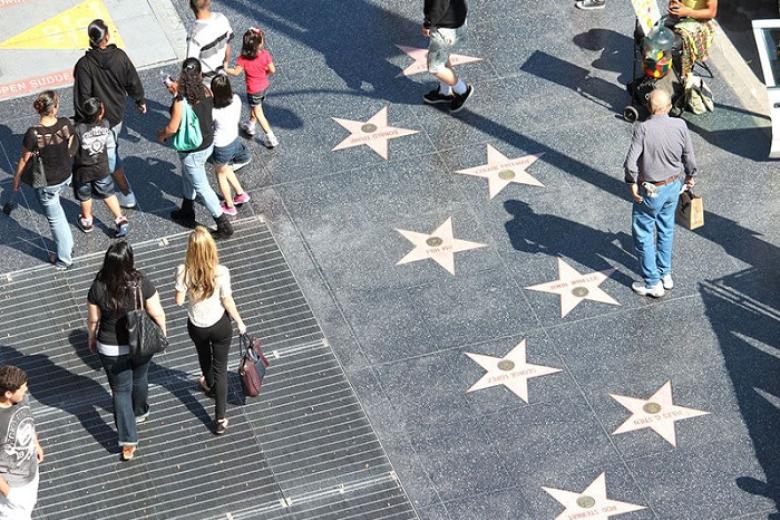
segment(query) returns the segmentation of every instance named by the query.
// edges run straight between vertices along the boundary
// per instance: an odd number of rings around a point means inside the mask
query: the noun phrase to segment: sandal
[[[121,459],[124,461],[129,461],[133,459],[135,451],[136,451],[136,446],[123,446],[122,449]]]

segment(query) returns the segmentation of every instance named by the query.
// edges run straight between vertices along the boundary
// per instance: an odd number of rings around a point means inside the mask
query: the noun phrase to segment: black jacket
[[[456,28],[460,27],[465,23],[467,14],[466,0],[425,0],[424,7],[424,15],[425,17],[424,26],[433,29],[441,27],[444,28]]]
[[[127,96],[131,96],[137,105],[144,104],[144,90],[137,72],[135,68],[125,52],[112,44],[103,49],[90,49],[76,64],[74,71],[74,110],[76,123],[82,121],[81,104],[90,97],[96,97],[102,101],[106,110],[106,117],[112,127],[122,122]]]

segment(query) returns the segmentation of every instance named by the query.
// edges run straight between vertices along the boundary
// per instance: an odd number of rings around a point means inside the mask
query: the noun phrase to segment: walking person
[[[668,114],[672,106],[669,94],[663,90],[657,89],[652,91],[649,97],[651,118],[635,124],[631,143],[624,165],[626,181],[629,185],[632,199],[632,233],[640,264],[643,281],[634,282],[632,288],[637,294],[659,298],[674,286],[672,275],[672,249],[675,220],[675,212],[681,190],[681,174],[685,174],[685,185],[689,188],[694,187],[697,168],[691,139],[685,121],[679,118],[671,118]]]
[[[88,233],[94,229],[92,206],[92,196],[102,199],[113,215],[116,228],[115,237],[122,238],[128,234],[129,227],[127,218],[123,215],[114,191],[114,184],[109,171],[107,152],[107,144],[111,137],[111,132],[108,121],[104,119],[105,111],[103,103],[96,98],[88,98],[82,106],[82,113],[84,120],[75,126],[79,144],[74,164],[74,193],[81,207],[78,225],[83,232]]]
[[[39,478],[39,465],[44,459],[44,452],[39,442],[27,394],[28,388],[28,378],[24,370],[11,365],[0,366],[0,446],[0,520],[30,520],[37,501]]]
[[[465,0],[425,0],[424,7],[424,22],[422,28],[422,35],[430,39],[427,57],[428,71],[439,80],[439,86],[423,96],[425,102],[431,104],[448,103],[450,113],[455,113],[461,110],[468,99],[474,91],[473,87],[459,78],[452,68],[449,58],[452,51],[458,46],[464,42],[467,36],[467,5]]]
[[[199,226],[190,234],[184,264],[177,266],[175,286],[177,305],[182,306],[188,300],[188,332],[197,349],[198,357],[203,376],[199,380],[200,387],[210,396],[215,398],[215,417],[214,432],[219,435],[226,431],[229,419],[225,416],[227,393],[227,363],[233,332],[230,319],[235,321],[240,334],[246,333],[246,327],[239,314],[232,296],[229,269],[219,263],[217,249],[214,240],[206,228]]]
[[[250,28],[243,36],[242,50],[235,67],[228,67],[226,61],[225,70],[229,75],[238,76],[243,72],[245,76],[247,99],[250,109],[250,117],[248,122],[242,125],[242,129],[250,136],[254,136],[256,132],[255,126],[258,121],[264,133],[264,145],[268,148],[275,148],[279,143],[264,113],[262,105],[265,99],[265,93],[269,85],[268,77],[277,73],[271,54],[265,47],[265,39],[263,31],[256,28]]]
[[[190,0],[190,7],[196,19],[187,38],[187,46],[186,57],[199,59],[201,65],[204,86],[209,86],[213,77],[222,72],[224,63],[229,62],[231,55],[231,41],[233,37],[233,32],[228,20],[223,14],[211,12],[211,0]]]
[[[120,191],[118,195],[120,206],[131,209],[137,205],[135,196],[126,178],[119,153],[119,135],[122,128],[127,96],[133,97],[138,113],[145,114],[147,110],[144,95],[144,90],[136,69],[125,52],[109,42],[110,37],[108,27],[102,19],[96,19],[89,24],[88,29],[90,48],[76,64],[74,71],[74,105],[75,119],[77,123],[85,120],[82,108],[88,98],[96,97],[104,103],[112,137],[107,146],[109,169]]]
[[[187,58],[183,63],[182,72],[178,81],[177,93],[173,100],[170,112],[171,116],[167,126],[159,132],[158,137],[161,143],[179,132],[185,110],[192,110],[197,117],[202,139],[201,144],[192,150],[179,152],[179,157],[182,163],[182,192],[183,199],[181,208],[171,212],[171,218],[182,225],[192,228],[196,226],[194,204],[195,196],[200,196],[201,200],[218,225],[214,233],[216,238],[229,238],[233,233],[233,227],[222,209],[218,198],[208,181],[205,168],[206,162],[212,154],[214,133],[213,128],[213,97],[211,91],[203,86],[200,62],[194,58]]]
[[[241,99],[233,93],[228,76],[218,75],[212,79],[211,85],[214,107],[212,114],[214,123],[214,149],[210,160],[214,165],[219,187],[224,201],[221,205],[223,212],[232,216],[237,214],[236,206],[240,206],[250,201],[251,197],[245,192],[237,178],[235,172],[251,162],[251,155],[238,134],[238,127],[241,114]],[[231,188],[236,191],[235,198],[232,194]]]
[[[91,352],[97,352],[107,376],[113,399],[113,413],[118,435],[118,443],[122,450],[121,460],[128,461],[133,458],[138,444],[138,434],[137,425],[146,421],[149,415],[148,394],[148,371],[151,358],[138,360],[129,355],[128,311],[135,308],[137,291],[139,292],[146,311],[166,335],[166,321],[158,292],[149,279],[140,271],[135,268],[133,250],[127,241],[121,240],[112,244],[106,252],[103,264],[88,292],[88,346]]]
[[[72,265],[73,236],[60,202],[60,195],[66,191],[71,182],[72,161],[76,143],[75,129],[68,118],[58,117],[59,105],[59,97],[54,91],[48,90],[39,94],[33,105],[40,118],[38,124],[31,127],[23,135],[22,150],[13,181],[13,191],[19,191],[23,174],[27,168],[35,168],[31,161],[36,160],[34,156],[40,157],[45,175],[46,185],[41,187],[35,187],[36,198],[42,206],[50,228],[55,246],[56,252],[50,255],[49,259],[59,271],[67,269]]]

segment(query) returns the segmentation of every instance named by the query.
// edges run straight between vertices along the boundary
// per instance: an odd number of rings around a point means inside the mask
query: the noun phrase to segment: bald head
[[[649,96],[650,109],[652,114],[667,114],[671,108],[671,99],[669,94],[665,91],[661,89],[654,89]]]

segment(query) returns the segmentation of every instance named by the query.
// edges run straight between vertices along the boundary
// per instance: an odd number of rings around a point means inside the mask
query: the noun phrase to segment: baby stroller
[[[684,86],[681,82],[680,72],[681,54],[681,40],[669,27],[665,16],[658,20],[649,33],[645,35],[637,19],[634,35],[633,73],[634,79],[628,83],[627,89],[632,101],[624,108],[623,116],[626,121],[632,122],[645,119],[649,116],[648,97],[652,90],[659,88],[668,92],[672,101],[671,116],[677,117],[681,115],[685,105]],[[641,63],[641,70],[637,71],[637,61]]]

